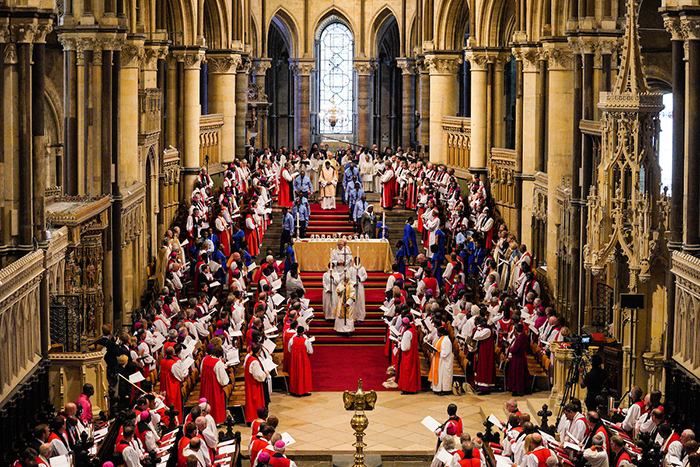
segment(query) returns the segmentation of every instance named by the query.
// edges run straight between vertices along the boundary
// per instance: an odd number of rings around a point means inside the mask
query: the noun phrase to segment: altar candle
[[[386,226],[385,215],[387,213],[383,212],[382,225],[383,223],[382,227],[381,234],[380,233],[382,239],[384,238],[384,234]]]
[[[298,211],[296,216],[297,226],[297,238],[299,238],[300,232],[300,220],[299,213]]]

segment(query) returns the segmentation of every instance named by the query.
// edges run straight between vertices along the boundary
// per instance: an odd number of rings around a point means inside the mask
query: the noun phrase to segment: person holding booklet
[[[262,359],[262,345],[255,343],[250,346],[250,351],[246,356],[244,363],[245,406],[245,418],[247,423],[251,423],[256,419],[257,411],[260,407],[268,407],[269,401],[269,396],[266,390],[266,381],[270,373],[263,368]]]
[[[438,395],[443,395],[450,394],[452,390],[454,354],[453,355],[452,343],[445,328],[441,326],[437,330],[437,338],[432,346],[433,351],[432,360],[428,380],[432,383],[431,388],[434,393]]]

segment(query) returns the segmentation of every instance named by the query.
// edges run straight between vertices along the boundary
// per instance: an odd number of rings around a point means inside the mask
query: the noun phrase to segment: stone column
[[[184,193],[190,193],[201,166],[200,157],[200,143],[199,139],[201,110],[200,97],[200,71],[201,63],[204,58],[204,50],[198,48],[175,51],[175,56],[184,63],[184,127],[182,157]]]
[[[488,95],[488,68],[489,56],[483,52],[473,51],[466,54],[471,66],[471,137],[470,170],[474,169],[475,172],[485,173],[488,151],[487,142],[488,138],[487,136],[488,128],[487,123]]]
[[[266,71],[271,68],[271,59],[267,58],[258,58],[252,61],[252,69],[254,76],[256,86],[259,88],[262,95],[266,95]],[[258,114],[258,127],[259,133],[256,140],[256,146],[260,148],[267,147],[269,144],[268,131],[268,111],[263,112],[259,111]]]
[[[671,199],[670,217],[669,222],[670,237],[668,247],[677,250],[681,248],[683,240],[683,197],[682,188],[685,182],[684,177],[685,109],[685,102],[686,72],[684,58],[684,40],[679,17],[664,15],[664,24],[667,30],[671,34],[672,46],[672,80],[673,102],[673,131],[672,154],[672,183],[673,191]]]
[[[400,140],[403,148],[407,150],[415,140],[413,136],[415,126],[414,125],[415,73],[416,68],[414,60],[409,58],[397,59],[397,66],[402,69],[402,132]]]
[[[93,170],[92,163],[87,154],[87,140],[88,142],[86,113],[87,109],[86,82],[87,80],[86,71],[86,51],[91,50],[92,46],[92,39],[85,39],[79,38],[76,42],[76,113],[77,157],[78,159],[77,172],[69,175],[78,177],[78,195],[90,195],[88,179],[89,175]]]
[[[166,74],[166,81],[165,100],[164,104],[166,107],[166,124],[164,129],[165,133],[165,148],[171,146],[177,149],[178,145],[177,128],[178,123],[177,118],[178,112],[177,108],[178,98],[178,61],[172,52],[167,55],[166,62],[167,71]]]
[[[75,39],[66,34],[58,36],[63,48],[63,96],[64,128],[63,175],[63,190],[66,195],[78,195],[78,180],[77,176],[78,171],[76,106],[77,102],[76,61],[76,43]]]
[[[250,59],[247,56],[242,58],[237,70],[235,89],[236,100],[235,129],[235,151],[237,157],[245,157],[246,153],[247,137],[246,117],[247,109],[248,83],[248,75],[251,65]]]
[[[446,163],[446,137],[443,133],[442,126],[442,121],[445,116],[455,116],[457,111],[459,85],[457,79],[457,75],[462,59],[461,55],[451,54],[429,54],[424,57],[429,70],[430,78],[430,132],[431,136],[430,161],[438,163]]]
[[[512,50],[522,70],[521,79],[522,105],[522,111],[517,114],[520,121],[517,125],[519,134],[516,135],[516,149],[520,140],[522,181],[521,194],[522,225],[529,226],[534,206],[533,198],[535,165],[537,154],[537,126],[538,120],[536,115],[539,50],[535,47],[520,47]],[[521,228],[520,237],[521,241],[530,248],[532,244],[532,228]]]
[[[209,99],[211,113],[222,114],[224,123],[221,132],[222,162],[230,162],[235,159],[236,151],[236,95],[230,91],[236,89],[236,71],[241,62],[241,55],[228,51],[218,51],[207,54],[209,81]]]
[[[32,83],[32,134],[33,142],[32,167],[33,177],[32,181],[34,226],[33,235],[42,247],[46,245],[45,191],[46,187],[46,153],[44,105],[45,97],[45,74],[46,70],[45,63],[45,37],[52,29],[52,21],[50,20],[45,23],[40,24],[34,37]]]
[[[94,41],[91,67],[91,78],[89,90],[90,94],[88,104],[93,117],[88,120],[89,126],[89,144],[90,146],[89,157],[92,161],[92,169],[89,175],[88,192],[91,196],[98,196],[103,194],[103,185],[102,178],[104,171],[102,165],[102,120],[98,117],[102,115],[102,103],[103,97],[102,92],[103,82],[102,68],[104,57],[103,45],[101,41]]]
[[[32,43],[38,26],[31,21],[27,23],[12,25],[16,38],[18,89],[17,97],[18,101],[19,127],[18,137],[19,141],[17,182],[19,198],[19,249],[29,252],[32,248],[33,240],[32,167],[32,62]]]
[[[696,255],[700,250],[700,191],[696,187],[697,181],[700,177],[700,91],[697,86],[700,81],[700,17],[688,16],[682,12],[681,17],[681,27],[687,38],[687,64],[686,91],[685,138],[686,142],[685,155],[684,217],[683,240],[683,250],[688,253]]]
[[[419,72],[419,85],[420,83],[419,98],[420,115],[419,136],[418,141],[422,148],[422,153],[425,154],[430,147],[430,77],[428,67],[423,59],[419,64],[418,68]]]
[[[371,147],[373,143],[371,117],[372,113],[371,104],[371,97],[372,73],[375,68],[374,62],[370,60],[354,60],[354,68],[357,72],[358,79],[357,100],[357,141],[359,145]]]
[[[557,187],[566,180],[571,180],[572,174],[571,152],[573,144],[573,134],[571,130],[574,119],[574,90],[573,55],[566,43],[545,43],[543,51],[548,61],[547,66],[548,73],[547,84],[548,105],[547,120],[547,158],[546,171],[549,179],[548,192],[547,253],[548,279],[552,290],[557,290],[557,229],[560,222],[560,209],[556,195]]]
[[[294,66],[296,90],[296,110],[295,115],[297,132],[296,133],[298,144],[307,150],[310,146],[310,77],[311,73],[315,68],[315,59],[297,59]]]
[[[143,41],[128,39],[121,52],[121,67],[119,79],[120,83],[119,101],[120,113],[118,133],[120,142],[120,160],[116,168],[120,173],[121,187],[129,186],[139,180],[140,172],[138,152],[139,148],[138,136],[139,132],[139,75],[140,65],[144,55]]]
[[[507,55],[499,53],[494,60],[493,75],[492,108],[492,125],[493,129],[491,147],[497,147],[501,148],[505,147],[506,127],[505,119],[506,115],[505,86],[504,72],[506,63],[510,58],[509,54]]]

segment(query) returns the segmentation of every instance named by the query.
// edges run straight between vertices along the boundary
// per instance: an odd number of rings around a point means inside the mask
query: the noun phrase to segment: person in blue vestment
[[[406,247],[403,240],[399,240],[396,245],[397,249],[395,256],[396,261],[395,261],[399,268],[399,271],[405,278],[406,274],[406,265],[405,261],[407,250],[406,252]]]
[[[307,194],[309,195],[313,194],[313,187],[309,177],[306,174],[304,170],[301,170],[299,176],[294,179],[293,185],[294,189],[294,193],[298,196],[303,194]]]
[[[348,203],[348,191],[354,188],[354,182],[360,179],[359,170],[355,167],[354,163],[350,162],[346,167],[343,178],[343,186],[345,193],[344,199],[347,205]]]
[[[402,239],[405,246],[406,256],[411,256],[411,265],[415,264],[416,257],[419,253],[416,238],[416,233],[413,227],[414,220],[413,217],[409,217],[404,227],[403,239]]]
[[[284,271],[283,278],[287,278],[287,273],[291,270],[291,266],[295,263],[295,253],[293,247],[293,238],[287,246],[285,252]]]
[[[363,192],[362,194],[358,199],[354,206],[353,211],[352,219],[355,224],[356,230],[358,234],[362,234],[361,218],[363,214],[367,208],[368,204],[366,200],[366,196]]]

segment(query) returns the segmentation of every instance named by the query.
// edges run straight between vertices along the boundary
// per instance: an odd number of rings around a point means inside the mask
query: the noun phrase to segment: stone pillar
[[[248,75],[251,65],[249,57],[242,57],[239,65],[237,69],[235,88],[236,101],[235,128],[235,154],[239,157],[245,157],[246,153],[247,137],[246,117],[247,109],[248,83]]]
[[[685,109],[685,102],[686,72],[684,58],[684,39],[679,18],[674,16],[664,15],[664,24],[667,30],[671,34],[672,46],[672,69],[673,119],[672,164],[672,192],[669,224],[670,236],[668,247],[677,251],[682,246],[683,238],[683,195],[682,188],[685,182],[684,177]]]
[[[266,71],[271,68],[271,59],[267,58],[258,58],[252,61],[252,69],[254,76],[256,86],[260,89],[261,94],[266,95]],[[259,133],[256,140],[256,146],[260,148],[267,147],[269,144],[268,131],[268,111],[263,112],[259,111],[258,114],[258,127]]]
[[[315,59],[296,59],[294,65],[296,92],[296,108],[295,117],[297,142],[306,150],[310,147],[310,77],[311,73],[315,68]]]
[[[415,73],[415,60],[406,58],[397,60],[398,67],[402,69],[402,126],[400,142],[403,148],[407,150],[415,140],[413,136],[415,126],[414,125]]]
[[[700,192],[695,184],[700,177],[700,91],[697,86],[700,81],[700,17],[687,16],[684,12],[681,16],[681,24],[688,40],[686,90],[685,139],[686,143],[685,154],[684,218],[683,239],[683,251],[695,255],[700,252]]]
[[[15,25],[18,79],[19,86],[17,95],[18,103],[19,125],[18,179],[19,209],[19,249],[26,251],[32,251],[33,239],[32,168],[32,63],[32,44],[36,30],[36,24],[30,23]]]
[[[551,348],[552,366],[549,368],[553,370],[552,383],[552,387],[549,400],[549,407],[558,409],[560,407],[566,387],[567,378],[573,356],[573,350],[569,348],[564,348],[558,343],[552,343]],[[579,385],[575,384],[573,388],[573,392],[572,397],[578,397]]]
[[[419,136],[418,140],[422,148],[422,153],[425,154],[430,148],[430,76],[428,67],[424,59],[419,67],[419,80],[420,88],[419,92],[420,114]]]
[[[221,132],[222,162],[230,162],[235,159],[236,151],[236,94],[230,90],[236,90],[236,71],[241,62],[241,55],[228,51],[217,51],[207,54],[209,81],[209,102],[211,112],[215,114],[222,114],[224,123]]]
[[[92,161],[88,159],[87,150],[87,122],[86,115],[87,107],[86,84],[87,79],[86,72],[86,52],[92,48],[92,39],[83,39],[79,38],[76,42],[76,113],[77,157],[78,161],[77,170],[78,171],[68,176],[77,176],[78,180],[78,194],[82,196],[89,196],[89,188],[88,179],[89,175],[93,170]]]
[[[430,78],[430,132],[431,136],[430,161],[437,163],[446,163],[446,137],[443,133],[442,121],[445,116],[455,116],[459,101],[458,97],[459,85],[457,79],[457,75],[462,59],[461,55],[449,54],[428,54],[425,58],[429,70]]]
[[[558,234],[557,229],[560,222],[560,208],[556,195],[557,187],[566,180],[571,180],[573,167],[571,150],[573,146],[573,134],[571,130],[574,120],[574,90],[573,55],[566,43],[545,43],[543,51],[548,61],[547,66],[548,73],[547,82],[548,107],[547,116],[547,157],[546,170],[549,182],[548,189],[547,252],[548,280],[552,290],[557,290],[557,248]]]
[[[178,122],[177,118],[178,112],[177,108],[178,98],[178,61],[172,52],[166,57],[166,65],[167,69],[166,76],[166,81],[165,100],[164,104],[166,107],[166,125],[164,129],[165,133],[165,148],[171,146],[177,149],[178,145],[177,128]]]
[[[138,158],[139,146],[138,138],[139,130],[139,75],[140,65],[144,55],[143,41],[128,39],[121,52],[121,67],[119,79],[120,83],[119,101],[120,113],[118,133],[120,142],[120,160],[116,168],[120,173],[121,187],[129,186],[138,181],[140,176],[139,157]]]
[[[179,50],[175,52],[175,56],[184,63],[184,124],[182,158],[184,189],[184,193],[190,194],[201,165],[200,158],[200,143],[199,139],[201,110],[200,99],[200,69],[204,54],[203,49],[195,48],[196,49]]]
[[[487,120],[488,98],[488,64],[489,58],[487,54],[483,52],[471,51],[467,56],[471,66],[471,137],[470,170],[474,169],[477,172],[485,172],[488,152],[487,142],[488,138],[487,134],[488,130]]]
[[[354,60],[354,67],[357,72],[358,79],[357,106],[357,141],[359,145],[371,147],[373,143],[371,117],[372,113],[371,104],[371,97],[372,73],[375,68],[374,62],[370,60]]]
[[[101,41],[94,41],[92,51],[92,60],[89,74],[90,78],[90,82],[88,90],[90,94],[88,97],[87,104],[92,117],[88,119],[88,157],[91,162],[91,168],[88,174],[88,182],[87,193],[91,196],[98,196],[103,193],[102,174],[103,174],[102,163],[101,141],[102,137],[102,121],[98,116],[102,116],[102,78],[102,66],[104,55]]]
[[[491,147],[505,148],[506,125],[505,121],[506,113],[505,90],[505,81],[504,76],[505,64],[509,59],[509,55],[498,54],[494,60],[493,73],[492,102],[492,132]],[[490,151],[489,147],[487,153]]]
[[[536,148],[537,126],[538,120],[536,115],[539,50],[534,47],[522,47],[512,49],[522,71],[521,77],[522,109],[515,118],[521,119],[517,125],[519,134],[516,135],[516,151],[520,140],[522,182],[521,217],[523,226],[530,226],[534,204],[533,199],[535,164],[537,155]],[[531,248],[532,242],[532,228],[522,228],[519,237],[524,244]]]

